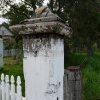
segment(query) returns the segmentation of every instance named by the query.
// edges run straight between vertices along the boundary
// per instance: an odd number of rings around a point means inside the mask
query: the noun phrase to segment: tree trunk
[[[19,53],[18,44],[18,40],[16,40],[15,53],[16,53],[15,56],[16,60],[16,64],[19,64]]]
[[[53,4],[54,0],[50,0],[50,6],[52,12],[53,10]]]
[[[16,52],[16,64],[19,64],[19,51],[17,47]]]
[[[87,44],[87,55],[90,57],[94,55],[94,50],[92,46],[92,44],[93,46],[92,41],[89,41]]]

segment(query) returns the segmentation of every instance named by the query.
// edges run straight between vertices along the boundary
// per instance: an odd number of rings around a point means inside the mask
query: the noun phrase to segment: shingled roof
[[[4,37],[9,36],[10,37],[14,35],[6,28],[7,27],[2,26],[0,26],[0,36]]]

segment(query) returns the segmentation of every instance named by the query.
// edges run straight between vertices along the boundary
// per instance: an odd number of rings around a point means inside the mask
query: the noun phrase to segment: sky
[[[0,17],[0,24],[2,24],[4,22],[8,22],[8,20],[2,17]],[[45,0],[43,5],[46,6],[49,1],[50,0]],[[16,0],[16,3],[20,2],[20,0]]]

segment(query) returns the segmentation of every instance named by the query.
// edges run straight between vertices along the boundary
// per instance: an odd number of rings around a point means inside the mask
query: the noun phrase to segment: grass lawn
[[[83,93],[83,97],[84,99],[82,100],[100,100],[100,54],[98,51],[93,57],[89,58],[88,57],[88,60],[86,54],[85,53],[77,54],[73,54],[68,57],[65,56],[65,68],[68,68],[66,67],[74,65],[76,66],[81,64],[82,65],[85,58],[87,61],[81,68],[82,74]],[[22,85],[23,97],[25,94],[25,89],[23,71],[23,66],[22,59],[21,59],[19,64],[18,65],[16,64],[14,59],[10,57],[6,57],[5,59],[4,57],[4,63],[5,61],[4,68],[4,69],[0,71],[0,75],[1,73],[5,73],[5,75],[14,75],[15,77],[15,79],[18,75],[21,76],[22,81]]]
[[[21,83],[22,87],[23,97],[25,94],[25,84],[23,72],[23,65],[22,60],[21,58],[19,64],[16,64],[16,59],[15,61],[13,57],[7,57],[5,58],[4,59],[4,69],[0,70],[0,76],[2,72],[3,73],[6,75],[11,75],[9,76],[14,75],[16,81],[18,75],[19,76],[20,76],[22,81],[22,85]]]
[[[77,66],[78,65],[83,64],[83,66],[81,68],[82,73],[82,77],[83,93],[83,100],[100,100],[100,53],[98,52],[92,57],[89,58],[85,55],[87,54],[81,53],[83,54],[75,54],[71,55],[67,58],[66,56],[65,59],[65,68],[67,68],[69,66],[73,66],[73,65]],[[84,64],[83,63],[84,59],[87,59],[87,62]]]

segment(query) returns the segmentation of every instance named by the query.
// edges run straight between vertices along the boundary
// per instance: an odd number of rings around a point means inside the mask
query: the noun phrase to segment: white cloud
[[[49,0],[44,0],[44,4],[42,5],[46,6],[47,4],[48,2],[49,4]]]

